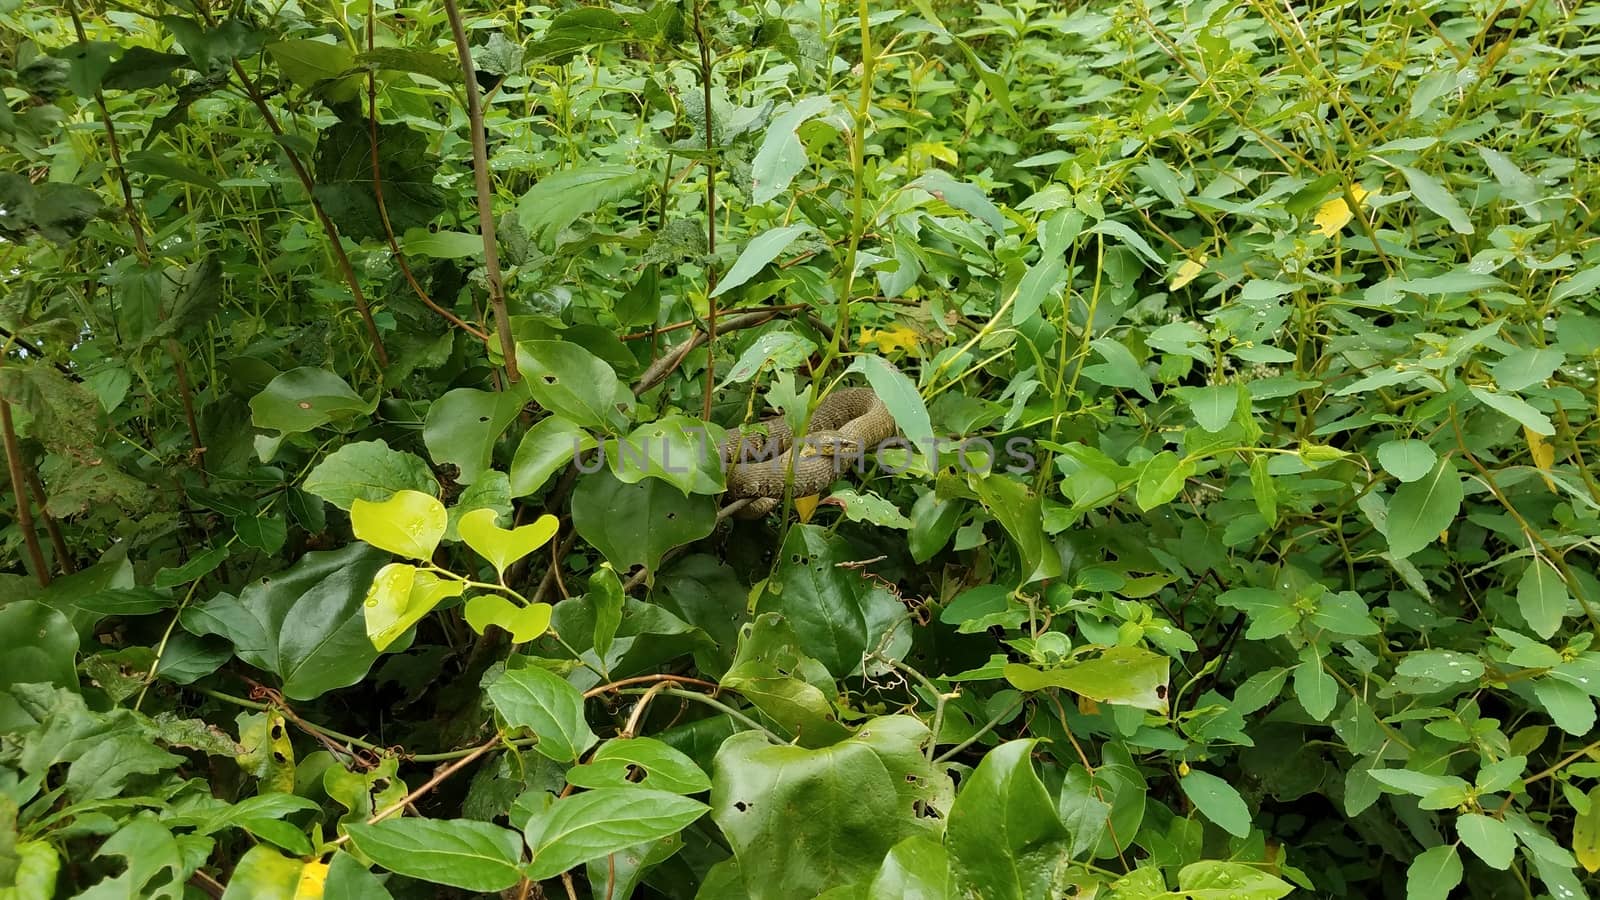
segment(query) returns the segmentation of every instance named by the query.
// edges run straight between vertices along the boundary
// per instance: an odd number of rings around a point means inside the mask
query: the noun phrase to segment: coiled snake
[[[730,436],[720,447],[721,459],[725,467],[728,499],[750,499],[740,516],[747,517],[763,515],[777,506],[784,494],[792,466],[792,496],[799,497],[820,493],[850,467],[859,467],[878,446],[897,432],[896,422],[876,393],[869,388],[848,388],[835,391],[824,398],[811,417],[806,434],[796,443],[791,429],[782,417],[770,418]]]

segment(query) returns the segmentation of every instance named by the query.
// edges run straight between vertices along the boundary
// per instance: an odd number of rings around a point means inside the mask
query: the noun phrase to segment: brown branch
[[[63,573],[69,575],[75,572],[76,568],[56,519],[47,510],[47,496],[35,469],[31,468],[25,473],[32,494],[39,507],[40,517],[49,536],[57,558],[57,562]]]
[[[441,784],[450,777],[476,760],[501,745],[503,739],[497,734],[493,739],[477,747],[473,751],[440,770],[426,782],[410,792],[400,800],[376,812],[367,820],[367,824],[375,824],[403,810]],[[328,842],[327,846],[339,846],[350,839],[347,832]]]
[[[329,240],[335,261],[352,294],[353,301],[362,319],[379,365],[385,368],[389,367],[389,358],[371,311],[349,258],[344,249],[338,229],[315,194],[315,181],[296,151],[283,141],[285,133],[255,83],[251,80],[240,62],[235,59],[233,69],[247,95],[262,116],[269,129],[278,140],[278,144],[303,187],[314,212]]]
[[[444,0],[444,5],[452,30],[463,76],[473,156],[480,229],[484,244],[486,279],[496,327],[499,333],[505,369],[510,382],[514,383],[520,380],[516,354],[515,339],[511,329],[505,297],[499,260],[487,155],[484,119],[470,47],[459,10],[454,0]]]
[[[635,395],[641,394],[656,386],[681,364],[690,352],[709,341],[709,335],[705,332],[696,332],[693,336],[681,343],[672,347],[667,354],[656,360],[636,382],[633,388]],[[724,334],[734,331],[755,327],[770,321],[779,314],[779,309],[768,310],[764,309],[738,315],[725,320],[718,331]]]
[[[28,553],[34,567],[36,577],[42,587],[48,587],[51,580],[33,524],[31,506],[25,486],[25,479],[18,440],[14,428],[9,400],[0,395],[0,427],[7,459],[10,479],[17,507],[17,520],[24,537]]]

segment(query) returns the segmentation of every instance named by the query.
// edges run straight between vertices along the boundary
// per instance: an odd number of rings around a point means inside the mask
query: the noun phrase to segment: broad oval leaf
[[[581,863],[679,832],[709,811],[708,805],[674,793],[634,786],[597,788],[561,798],[547,810],[529,820],[525,833],[533,858],[526,871],[528,877],[537,880],[554,877]]]
[[[488,822],[462,819],[445,820],[407,817],[370,824],[359,822],[347,823],[346,828],[356,848],[385,869],[418,880],[481,892],[501,891],[514,886],[521,878],[522,839],[516,832]]]
[[[526,668],[508,670],[488,686],[489,701],[510,727],[528,727],[539,739],[533,748],[539,753],[559,762],[574,762],[598,740],[584,717],[584,698],[577,688],[548,670],[531,666]]]

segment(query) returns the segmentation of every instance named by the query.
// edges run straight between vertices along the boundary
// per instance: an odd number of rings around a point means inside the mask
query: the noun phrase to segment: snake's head
[[[799,443],[799,459],[851,457],[859,456],[863,448],[861,442],[845,435],[841,432],[832,430],[820,430],[806,435]]]

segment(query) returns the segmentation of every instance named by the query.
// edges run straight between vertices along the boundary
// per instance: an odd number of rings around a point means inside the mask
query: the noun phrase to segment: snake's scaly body
[[[730,499],[752,499],[750,510],[758,514],[771,509],[783,497],[791,465],[793,469],[792,496],[801,497],[822,492],[847,469],[859,464],[883,442],[896,433],[896,422],[876,393],[869,388],[846,388],[827,395],[812,415],[806,436],[797,441],[781,416],[763,421],[758,428],[745,429],[729,437],[720,448]]]

